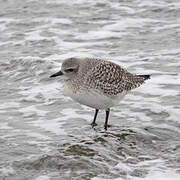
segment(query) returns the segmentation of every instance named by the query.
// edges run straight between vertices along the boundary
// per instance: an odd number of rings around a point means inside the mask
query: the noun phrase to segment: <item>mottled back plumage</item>
[[[72,78],[71,82],[77,85],[75,85],[77,89],[85,88],[90,89],[92,88],[100,91],[104,94],[111,97],[115,96],[124,91],[129,91],[140,86],[147,78],[147,77],[139,75],[134,75],[130,73],[126,70],[120,66],[112,62],[99,59],[88,58],[84,59],[76,59],[74,58],[75,61],[80,61],[77,63],[81,63],[80,69],[79,70],[77,76]]]

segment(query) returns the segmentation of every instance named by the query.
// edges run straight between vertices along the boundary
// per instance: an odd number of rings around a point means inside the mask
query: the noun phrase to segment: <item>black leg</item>
[[[94,119],[92,123],[90,124],[93,126],[97,125],[96,124],[95,121],[96,123],[96,119],[99,109],[96,109],[95,112]]]
[[[106,117],[104,127],[105,130],[107,130],[108,122],[109,115],[110,111],[110,109],[109,107],[106,111]]]

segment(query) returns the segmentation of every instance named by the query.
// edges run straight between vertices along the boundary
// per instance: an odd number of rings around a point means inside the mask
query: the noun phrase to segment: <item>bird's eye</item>
[[[72,68],[68,68],[70,69],[66,69],[65,72],[69,73],[67,72],[73,72],[75,70]]]

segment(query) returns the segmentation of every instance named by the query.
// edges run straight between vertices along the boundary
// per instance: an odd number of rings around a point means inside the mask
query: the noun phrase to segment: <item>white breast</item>
[[[69,86],[65,85],[64,88],[64,93],[65,95],[70,97],[74,100],[80,103],[81,104],[94,108],[99,109],[107,109],[118,104],[121,99],[126,95],[126,92],[120,94],[115,98],[111,98],[107,96],[104,95],[96,90],[81,90],[74,92]]]

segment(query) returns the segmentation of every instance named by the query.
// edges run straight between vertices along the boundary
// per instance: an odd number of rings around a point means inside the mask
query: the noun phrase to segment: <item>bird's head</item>
[[[51,77],[62,76],[62,78],[66,80],[73,79],[77,74],[79,69],[80,63],[79,64],[79,59],[75,58],[69,58],[65,60],[64,60],[63,64],[62,62],[61,70],[58,72],[50,76]]]

